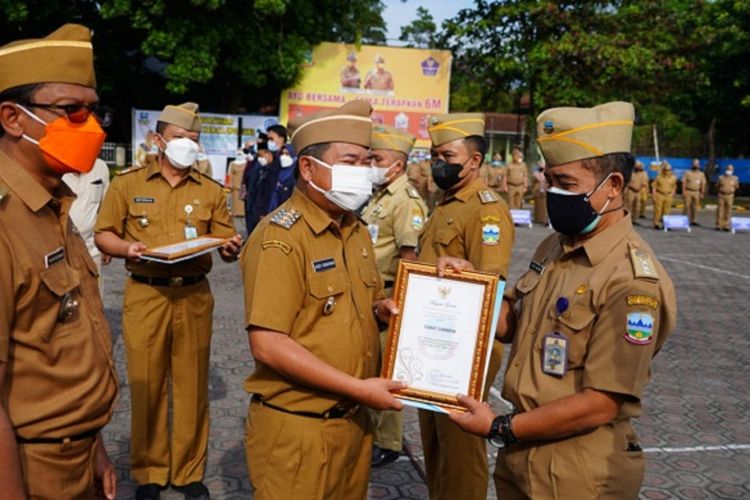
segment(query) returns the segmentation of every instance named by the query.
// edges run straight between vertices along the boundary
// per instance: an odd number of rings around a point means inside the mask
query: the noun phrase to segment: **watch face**
[[[494,437],[489,438],[488,441],[492,446],[494,446],[499,449],[502,449],[506,447],[506,443],[498,436],[499,437],[492,436]]]

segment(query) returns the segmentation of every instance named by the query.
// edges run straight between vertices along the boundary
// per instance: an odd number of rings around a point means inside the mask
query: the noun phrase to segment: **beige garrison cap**
[[[0,47],[0,92],[19,86],[42,83],[64,83],[77,84],[89,87],[96,87],[93,59],[93,49],[91,41],[91,31],[82,25],[74,24],[66,24],[44,38],[20,40],[9,43]]]
[[[199,115],[199,105],[192,102],[187,102],[179,105],[167,105],[158,117],[158,121],[174,125],[189,131],[201,132],[201,121]]]
[[[448,142],[474,135],[483,137],[485,128],[485,118],[483,113],[455,113],[451,114],[435,115],[430,117],[428,131],[430,135],[433,146],[440,146]]]
[[[598,157],[612,153],[630,153],[634,116],[634,109],[632,103],[622,102],[611,102],[590,108],[562,107],[545,110],[537,118],[537,141],[549,166],[553,166],[590,158]]]
[[[370,116],[372,108],[368,101],[361,100],[353,100],[337,108],[324,110],[311,114],[292,118],[288,123],[288,128],[291,135],[291,141],[295,151],[300,152],[311,145],[335,142],[341,142],[354,144],[369,148],[371,140],[372,124]]]
[[[371,149],[374,150],[381,149],[397,151],[409,155],[413,147],[416,137],[407,131],[386,125],[377,124],[373,126],[372,132]]]

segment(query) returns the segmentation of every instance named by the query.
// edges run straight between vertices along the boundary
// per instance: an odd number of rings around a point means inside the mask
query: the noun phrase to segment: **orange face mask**
[[[72,173],[86,173],[92,170],[94,163],[100,152],[106,136],[93,114],[89,115],[86,121],[79,124],[71,123],[64,117],[58,118],[49,123],[45,122],[22,106],[17,106],[37,121],[45,125],[45,135],[38,141],[24,134],[23,138],[37,145],[40,149],[49,167],[59,174]]]

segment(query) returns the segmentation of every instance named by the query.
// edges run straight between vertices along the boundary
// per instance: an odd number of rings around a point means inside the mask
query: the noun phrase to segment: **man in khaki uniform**
[[[487,188],[478,173],[487,148],[484,139],[484,115],[477,113],[431,116],[429,132],[432,142],[432,172],[435,183],[445,192],[427,223],[419,241],[419,259],[433,265],[442,256],[458,257],[469,260],[476,269],[497,274],[503,279],[507,279],[514,236],[514,227],[506,203],[495,193]],[[482,439],[466,435],[444,415],[419,409],[420,426],[430,497],[434,499],[485,499],[488,480],[488,468],[485,443]],[[500,367],[503,347],[496,341],[493,347],[486,385],[488,392]]]
[[[249,475],[258,500],[295,499],[365,499],[367,494],[372,439],[368,414],[359,405],[381,410],[403,408],[390,392],[404,388],[401,383],[376,377],[380,348],[376,316],[385,322],[395,310],[393,300],[384,298],[369,233],[354,212],[370,197],[372,186],[368,152],[372,134],[371,107],[366,101],[354,100],[338,108],[293,118],[289,123],[293,148],[298,152],[299,181],[292,197],[261,221],[249,239],[241,258],[245,295],[245,322],[256,366],[244,385],[252,397],[245,434],[245,448]]]
[[[347,57],[347,65],[341,70],[340,81],[341,88],[359,88],[361,81],[360,73],[356,65],[357,60],[355,52],[350,52]]]
[[[740,186],[738,177],[734,175],[734,168],[731,164],[726,167],[724,175],[720,176],[716,186],[718,198],[717,216],[716,223],[716,230],[730,231],[730,219],[733,207],[734,195]]]
[[[113,180],[103,202],[96,226],[96,243],[104,253],[126,259],[126,267],[130,274],[125,286],[123,312],[123,332],[128,356],[128,377],[131,390],[131,473],[138,485],[135,498],[158,498],[160,490],[170,484],[188,498],[208,498],[208,491],[202,483],[205,468],[208,436],[208,376],[213,306],[214,302],[206,276],[213,264],[209,253],[171,265],[140,259],[146,249],[193,239],[208,234],[230,240],[218,250],[221,258],[228,262],[235,261],[241,244],[228,213],[225,194],[221,185],[195,169],[201,125],[197,104],[185,103],[178,106],[166,106],[157,120],[156,141],[161,153],[145,166],[124,171]],[[168,425],[168,379],[172,387],[173,419],[171,434]]]
[[[111,335],[97,287],[98,271],[69,215],[75,195],[60,179],[64,173],[86,173],[92,168],[105,137],[95,114],[98,105],[90,30],[82,26],[67,24],[44,38],[18,41],[0,47],[0,291],[0,473],[0,490],[4,499],[29,498],[90,499],[100,487],[107,498],[115,498],[116,474],[104,448],[100,431],[110,420],[117,391],[117,382],[111,347]]]
[[[544,176],[545,166],[543,161],[540,161],[536,170],[533,174],[531,191],[534,205],[533,222],[545,225],[548,223],[546,195],[546,181]]]
[[[519,147],[514,147],[512,154],[512,161],[508,164],[506,177],[508,197],[508,202],[511,209],[521,209],[523,206],[524,197],[528,189],[528,167],[523,160],[523,154]]]
[[[705,175],[700,169],[700,162],[697,158],[692,161],[691,170],[684,173],[682,180],[682,191],[684,203],[683,213],[688,216],[691,225],[698,225],[695,221],[696,214],[700,207],[700,203],[705,193],[707,182]]]
[[[385,62],[382,55],[377,55],[375,59],[375,67],[367,73],[364,83],[363,88],[367,89],[383,91],[392,91],[394,88],[394,81],[391,72],[385,69]]]
[[[645,176],[646,179],[645,186],[640,194],[638,208],[638,218],[646,218],[646,209],[650,193],[651,193],[650,186],[650,181],[648,177],[648,172]]]
[[[661,229],[663,221],[662,219],[663,215],[669,215],[671,210],[673,197],[676,192],[677,184],[677,179],[672,172],[671,165],[665,161],[662,164],[661,170],[652,183],[652,193],[654,208],[653,224],[655,229]]]
[[[629,212],[633,221],[637,218],[640,211],[639,206],[641,194],[644,190],[648,188],[648,174],[645,172],[643,163],[636,160],[634,169],[631,176],[630,180],[626,186],[625,193],[625,207]]]
[[[407,170],[407,175],[409,183],[416,188],[420,196],[425,202],[428,208],[428,214],[432,211],[440,194],[432,179],[430,162],[427,160],[420,160],[419,162],[410,164]]]
[[[240,154],[229,166],[229,187],[231,190],[231,215],[234,217],[245,217],[245,207],[244,200],[242,197],[242,181],[245,169],[247,165],[247,160],[244,154]]]
[[[362,218],[367,223],[374,249],[379,273],[384,283],[386,296],[391,296],[399,259],[418,260],[415,249],[427,215],[427,208],[416,189],[409,184],[404,169],[416,137],[405,131],[386,125],[377,125],[372,129],[371,156],[374,176],[373,183],[377,191],[363,211]],[[397,459],[403,447],[402,430],[402,413],[394,411],[376,412],[372,466],[382,466]],[[387,330],[380,333],[382,348],[385,342]]]
[[[502,197],[507,196],[508,189],[506,171],[507,173],[507,167],[503,166],[501,161],[493,159],[491,163],[485,163],[480,169],[480,176],[488,187],[489,187],[496,193]]]
[[[513,343],[505,374],[503,396],[515,406],[515,412],[495,417],[490,407],[468,398],[459,398],[471,411],[451,417],[466,430],[487,437],[500,448],[494,476],[498,498],[637,499],[644,475],[644,456],[629,419],[640,416],[643,390],[650,377],[649,364],[676,324],[676,303],[672,282],[646,242],[638,234],[623,209],[623,192],[634,163],[630,151],[634,110],[630,103],[614,102],[592,108],[552,108],[537,117],[539,144],[547,162],[548,204],[551,223],[558,233],[547,237],[537,248],[527,272],[520,278],[504,302],[497,333],[503,341]],[[567,182],[576,186],[575,193],[559,188]]]

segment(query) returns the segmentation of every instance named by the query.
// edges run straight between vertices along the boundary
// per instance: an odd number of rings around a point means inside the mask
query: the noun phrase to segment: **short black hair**
[[[35,84],[30,84],[13,87],[0,93],[0,102],[15,102],[23,104],[31,101],[33,95],[40,87],[44,85],[43,83],[39,83]],[[4,129],[0,126],[0,137],[2,137],[5,133]]]
[[[629,153],[611,153],[602,156],[583,160],[583,166],[594,173],[599,180],[603,179],[608,175],[615,172],[619,173],[623,176],[625,185],[629,184],[635,164],[635,159],[633,155]]]
[[[283,138],[286,143],[287,140],[287,130],[284,126],[279,124],[275,124],[267,128],[267,132],[273,132]]]
[[[484,160],[487,150],[487,143],[484,137],[479,135],[472,135],[464,138],[464,141],[470,155],[476,152],[480,153],[482,159],[480,165],[484,162]]]
[[[299,153],[298,157],[306,156],[310,156],[319,160],[322,160],[322,156],[327,152],[330,147],[330,143],[320,143],[307,146]]]
[[[169,124],[165,122],[159,121],[158,120],[156,126],[155,131],[156,133],[163,136],[163,134]]]

